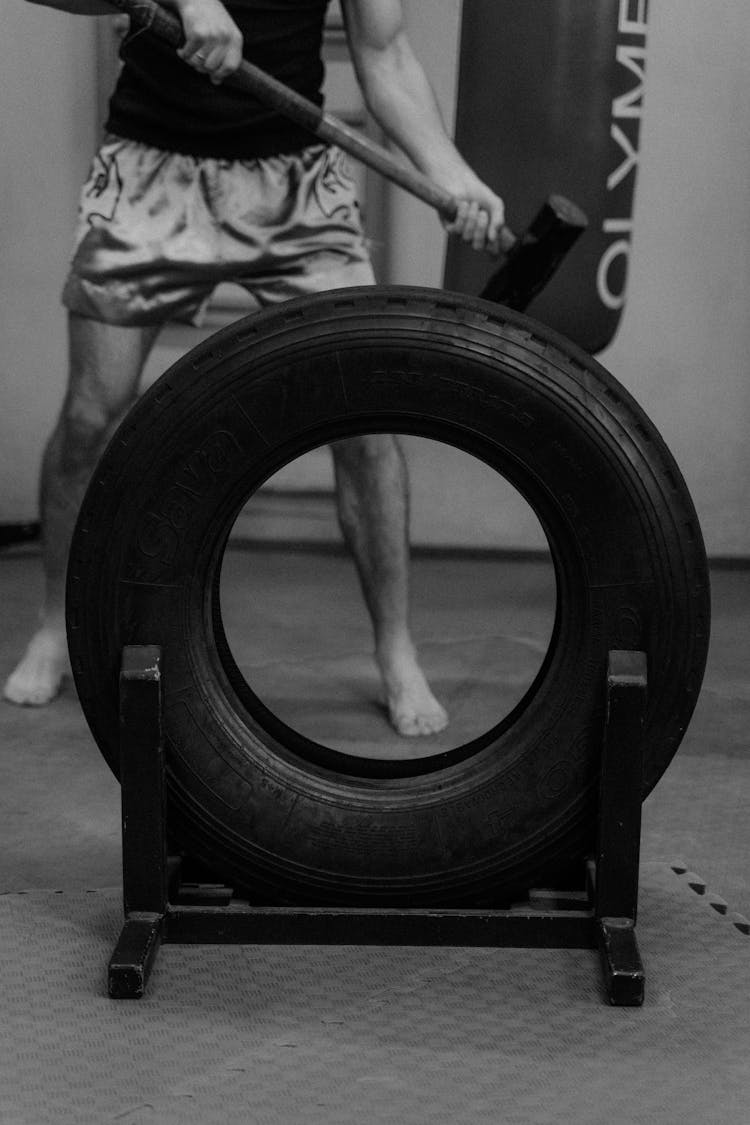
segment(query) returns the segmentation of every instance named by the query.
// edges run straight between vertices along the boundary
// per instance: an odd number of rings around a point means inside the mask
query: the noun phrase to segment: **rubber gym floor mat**
[[[643,805],[642,860],[665,861],[676,855],[710,888],[724,896],[734,909],[750,916],[750,819],[747,814],[747,795],[750,791],[750,758],[726,757],[719,755],[692,755],[687,744],[678,753],[663,778]]]
[[[746,1120],[750,1082],[750,1028],[746,1017],[750,987],[750,939],[730,912],[722,913],[666,863],[643,865],[639,941],[646,968],[646,1003],[642,1009],[615,1009],[604,1003],[597,955],[592,952],[430,948],[166,946],[159,953],[147,994],[141,1001],[109,1001],[105,993],[106,964],[121,923],[119,891],[11,894],[0,897],[3,972],[0,1038],[0,1122],[4,1125],[162,1125],[246,1123],[252,1125],[411,1122],[521,1125],[699,1123]]]

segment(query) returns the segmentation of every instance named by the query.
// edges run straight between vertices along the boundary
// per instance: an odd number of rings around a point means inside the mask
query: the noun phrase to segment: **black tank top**
[[[110,103],[106,131],[173,152],[229,159],[248,159],[296,151],[315,141],[313,135],[265,107],[248,94],[224,84],[217,87],[186,64],[168,47],[147,32],[129,36],[121,46],[122,69]],[[317,104],[322,104],[323,65],[321,55],[324,20],[329,0],[224,0],[225,6],[243,34],[245,57]]]

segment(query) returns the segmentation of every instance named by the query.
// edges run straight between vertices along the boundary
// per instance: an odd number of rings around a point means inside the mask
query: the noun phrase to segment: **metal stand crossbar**
[[[639,1006],[644,1000],[644,973],[635,935],[637,905],[643,757],[641,735],[646,699],[646,658],[643,652],[616,650],[609,652],[596,851],[586,864],[585,890],[530,890],[526,900],[507,909],[432,909],[258,906],[236,899],[230,886],[185,882],[182,860],[167,855],[166,800],[161,694],[162,676],[161,650],[156,646],[129,646],[123,650],[120,687],[122,824],[125,922],[109,965],[108,988],[112,998],[141,998],[161,943],[437,945],[548,948],[599,948],[608,1002],[623,1006]]]

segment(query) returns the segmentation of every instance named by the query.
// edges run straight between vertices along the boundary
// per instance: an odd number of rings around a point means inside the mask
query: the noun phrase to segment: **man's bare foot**
[[[448,722],[448,715],[433,694],[419,665],[415,651],[409,643],[385,651],[379,650],[376,656],[382,679],[386,704],[392,725],[399,734],[406,737],[435,734],[444,729]]]
[[[47,704],[59,693],[64,678],[70,669],[65,631],[61,628],[43,626],[32,638],[24,656],[5,684],[3,695],[6,700],[19,705],[40,706]]]

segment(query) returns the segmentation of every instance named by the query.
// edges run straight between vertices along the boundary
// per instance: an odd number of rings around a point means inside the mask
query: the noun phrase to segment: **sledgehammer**
[[[445,221],[453,222],[459,209],[457,199],[420,172],[401,163],[387,150],[244,59],[238,69],[225,81],[251,94],[259,101],[290,119],[324,142],[337,145],[350,155],[434,208]],[[550,279],[564,257],[587,225],[587,217],[575,204],[559,195],[552,195],[544,204],[526,231],[518,237],[506,225],[500,231],[500,245],[505,257],[482,292],[481,297],[522,311]],[[154,34],[177,49],[184,41],[180,20],[153,0],[108,0],[126,14],[136,26]]]

